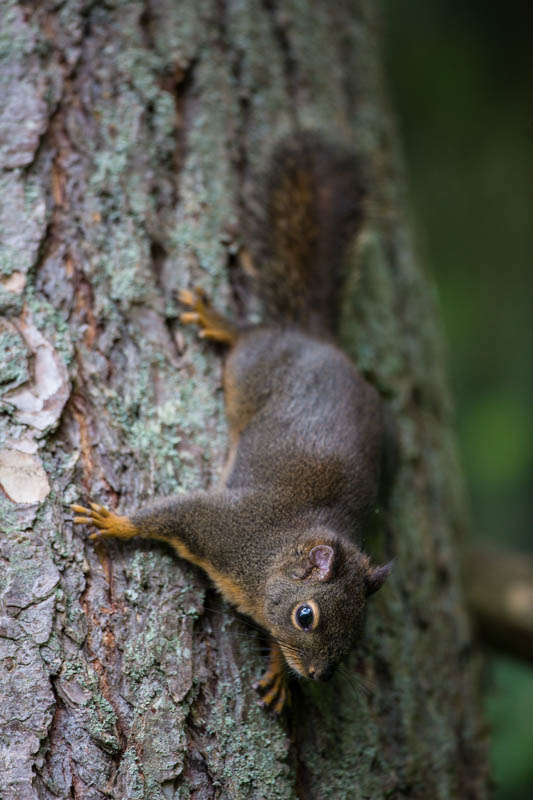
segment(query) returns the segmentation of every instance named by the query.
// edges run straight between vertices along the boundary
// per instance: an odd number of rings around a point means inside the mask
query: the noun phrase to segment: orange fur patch
[[[222,573],[204,559],[193,554],[186,544],[174,539],[171,543],[180,557],[200,567],[210,578],[225,599],[232,604],[241,612],[251,617],[265,627],[265,622],[261,608],[252,602],[242,588],[233,579]]]

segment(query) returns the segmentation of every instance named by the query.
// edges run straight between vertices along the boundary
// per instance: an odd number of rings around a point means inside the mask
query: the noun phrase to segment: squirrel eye
[[[302,630],[307,631],[314,629],[318,621],[318,609],[316,605],[312,600],[299,605],[293,610],[292,619],[294,626]]]
[[[306,629],[312,626],[314,619],[314,614],[312,608],[308,605],[303,605],[299,607],[296,613],[296,618],[298,622],[302,628]]]

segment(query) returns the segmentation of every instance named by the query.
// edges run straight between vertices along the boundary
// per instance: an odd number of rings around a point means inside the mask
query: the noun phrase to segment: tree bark
[[[0,795],[4,800],[134,798],[483,798],[488,790],[485,739],[478,694],[479,662],[472,643],[459,576],[457,546],[465,525],[433,288],[412,249],[396,133],[383,89],[379,18],[373,0],[331,3],[266,0],[25,1],[5,0],[0,11],[1,53],[0,368],[0,468],[2,531],[0,542]],[[236,255],[243,244],[239,221],[274,142],[298,126],[318,129],[360,152],[372,185],[372,214],[355,248],[343,308],[344,345],[386,397],[398,421],[401,465],[386,520],[367,544],[376,560],[395,556],[394,574],[371,605],[365,641],[330,685],[297,684],[289,713],[279,721],[259,708],[252,684],[265,666],[258,637],[216,595],[203,575],[161,547],[148,543],[89,545],[83,528],[74,530],[68,504],[91,498],[131,512],[152,497],[207,486],[217,478],[224,460],[225,432],[219,356],[177,324],[176,289],[199,284],[234,314],[243,313]]]

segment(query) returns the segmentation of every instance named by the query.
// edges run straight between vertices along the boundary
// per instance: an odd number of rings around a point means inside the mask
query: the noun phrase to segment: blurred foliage
[[[533,735],[532,730],[533,708],[533,680],[530,668],[522,664],[505,659],[494,659],[492,665],[492,687],[487,698],[487,713],[493,728],[493,768],[497,789],[496,797],[500,800],[530,800],[533,795]]]
[[[389,79],[409,168],[412,207],[419,224],[422,253],[436,275],[449,347],[451,372],[456,401],[459,441],[470,492],[474,535],[524,550],[532,550],[531,524],[533,507],[533,426],[530,419],[533,394],[533,94],[531,87],[533,72],[533,6],[514,0],[502,4],[493,0],[411,0],[407,3],[384,0]],[[533,797],[533,671],[500,658],[491,665],[494,678],[488,691],[487,710],[494,729],[493,761],[499,799],[520,800]]]

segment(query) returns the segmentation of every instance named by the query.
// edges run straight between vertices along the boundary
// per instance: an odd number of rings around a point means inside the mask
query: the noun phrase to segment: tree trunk
[[[3,800],[133,798],[483,798],[487,787],[485,743],[478,694],[478,659],[473,648],[459,580],[457,546],[465,518],[432,288],[417,261],[403,210],[405,200],[395,132],[382,87],[379,20],[373,0],[331,3],[266,0],[141,0],[4,2],[0,10],[1,48],[0,373],[0,469],[2,528],[0,543],[0,795]],[[210,485],[224,464],[225,436],[220,360],[214,349],[177,325],[176,289],[199,284],[234,314],[243,313],[237,255],[243,242],[239,221],[274,142],[296,126],[317,128],[361,153],[372,184],[372,214],[354,254],[343,309],[344,343],[360,367],[386,396],[398,421],[401,465],[386,521],[367,544],[376,560],[395,556],[394,576],[371,604],[365,640],[330,685],[297,684],[288,714],[279,721],[258,707],[252,684],[265,665],[258,637],[218,597],[202,574],[153,543],[90,545],[84,528],[73,529],[69,503],[94,498],[130,513],[152,497]]]

